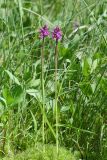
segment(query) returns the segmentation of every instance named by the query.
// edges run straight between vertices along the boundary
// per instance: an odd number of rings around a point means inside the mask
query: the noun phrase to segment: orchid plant
[[[42,121],[42,133],[43,147],[43,151],[45,151],[44,145],[45,143],[45,96],[44,81],[44,48],[45,38],[49,36],[49,31],[47,25],[46,25],[42,27],[39,32],[40,34],[40,39],[42,40],[41,55],[41,81],[42,95],[42,103],[43,101],[42,106],[43,111],[41,112],[43,112]]]
[[[57,106],[58,100],[58,94],[57,79],[58,62],[58,43],[60,39],[61,41],[62,37],[62,32],[60,28],[59,27],[55,27],[53,31],[52,32],[52,39],[55,40],[55,59],[54,57],[55,61],[55,86],[54,84],[55,88],[55,111],[56,119],[55,117],[56,121],[56,151],[58,155],[58,150],[59,146],[58,141],[59,143],[58,132],[58,104]],[[42,39],[41,55],[41,65],[42,69],[41,74],[41,79],[42,91],[42,95],[43,107],[42,105],[43,109],[42,107],[43,111],[43,121],[42,119],[43,125],[42,129],[43,134],[42,132],[43,136],[42,134],[43,140],[43,145],[45,142],[45,116],[44,118],[45,112],[45,96],[44,81],[44,44],[45,38],[49,36],[50,35],[49,30],[47,25],[44,25],[40,30],[40,39]]]

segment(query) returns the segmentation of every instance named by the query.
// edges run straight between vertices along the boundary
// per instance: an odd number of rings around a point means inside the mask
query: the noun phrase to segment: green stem
[[[41,79],[42,93],[42,107],[43,111],[42,122],[42,135],[43,147],[43,151],[45,151],[44,145],[45,143],[45,115],[44,117],[45,111],[45,96],[44,83],[44,39],[43,37],[43,42],[41,52],[41,68],[42,66],[41,71]]]
[[[56,121],[56,151],[58,156],[59,143],[58,140],[58,106],[57,103],[58,93],[57,89],[58,91],[57,82],[57,76],[58,62],[58,41],[56,41],[55,52],[55,107]]]
[[[5,126],[3,130],[3,134],[2,147],[2,154],[5,154],[5,150],[6,138],[6,133],[7,131]]]

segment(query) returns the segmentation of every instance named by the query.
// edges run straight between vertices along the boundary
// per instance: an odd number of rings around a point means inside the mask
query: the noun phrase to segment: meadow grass
[[[18,154],[15,156],[10,156],[9,158],[9,156],[5,158],[2,159],[5,160],[57,160],[55,159],[60,160],[76,160],[72,154],[68,151],[66,149],[62,148],[59,149],[59,154],[57,158],[56,155],[56,147],[52,145],[46,145],[45,148],[45,154],[43,151],[43,145],[39,144],[38,144],[36,145],[34,146],[36,147],[28,148],[26,151],[22,151],[24,152]]]
[[[2,156],[11,153],[17,154],[20,150],[20,155],[15,156],[23,159],[26,158],[27,152],[29,152],[31,157],[36,155],[40,156],[40,151],[34,154],[32,148],[30,152],[29,147],[38,142],[45,144],[53,144],[57,143],[57,151],[62,146],[69,150],[72,154],[79,153],[80,157],[77,159],[94,160],[107,160],[107,70],[107,1],[105,0],[35,0],[28,1],[26,0],[1,0],[0,3],[0,65],[0,151]],[[45,24],[47,24],[51,32],[56,26],[60,27],[63,33],[62,39],[58,44],[58,59],[56,89],[55,88],[55,41],[53,41],[51,37],[45,39],[44,50],[44,59],[43,66],[41,64],[41,42],[38,31]],[[47,149],[45,155],[51,154],[53,149]],[[42,75],[42,87],[41,84],[41,73]],[[41,65],[44,68],[41,71]]]

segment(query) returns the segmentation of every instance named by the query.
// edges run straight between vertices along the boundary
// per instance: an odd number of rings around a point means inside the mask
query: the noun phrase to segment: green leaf
[[[40,85],[40,79],[35,79],[37,80],[33,79],[28,83],[29,88],[30,87],[36,87]]]
[[[21,86],[17,85],[16,85],[12,88],[11,93],[12,91],[12,96],[14,99],[14,100],[13,104],[17,104],[22,102],[24,98],[25,93],[24,92]]]
[[[7,108],[7,104],[5,99],[1,97],[0,98],[0,117],[4,112],[5,108]]]
[[[107,96],[107,79],[106,78],[102,78],[101,82],[100,83],[102,89],[105,93]]]
[[[21,18],[22,20],[23,14],[22,4],[21,0],[18,0],[19,6],[19,10]]]
[[[34,129],[36,133],[37,131],[37,122],[35,117],[31,110],[30,111],[30,112],[32,116],[34,124]]]
[[[6,108],[7,106],[7,104],[5,99],[1,97],[0,96],[0,101]]]
[[[4,88],[3,91],[3,96],[6,100],[7,104],[8,105],[12,104],[14,101],[14,99],[11,94],[10,90],[8,88]]]
[[[1,117],[4,112],[4,107],[2,103],[0,101],[0,115]]]
[[[5,125],[2,123],[0,123],[0,127],[3,127]]]
[[[62,106],[61,111],[61,112],[65,112],[70,110],[70,106]]]
[[[40,100],[40,103],[42,99],[41,94],[38,90],[34,89],[30,89],[26,90],[26,93]]]
[[[18,85],[21,85],[19,81],[10,71],[6,70],[5,71],[8,75],[11,80]]]
[[[82,63],[82,71],[84,76],[88,76],[90,73],[90,66],[88,61],[86,57],[85,58]]]
[[[91,68],[91,72],[93,72],[96,68],[98,64],[98,60],[97,59],[93,61]]]
[[[90,82],[80,82],[79,85],[81,89],[84,94],[84,95],[88,96],[92,95],[93,92]]]

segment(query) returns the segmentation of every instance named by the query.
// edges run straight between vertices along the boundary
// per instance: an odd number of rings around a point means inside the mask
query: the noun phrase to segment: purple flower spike
[[[39,33],[40,31],[40,38],[43,39],[49,35],[49,31],[47,25],[45,25],[40,29]]]
[[[57,27],[53,30],[52,34],[52,38],[55,39],[57,40],[55,41],[61,40],[62,36],[62,32],[60,28],[58,27]]]

